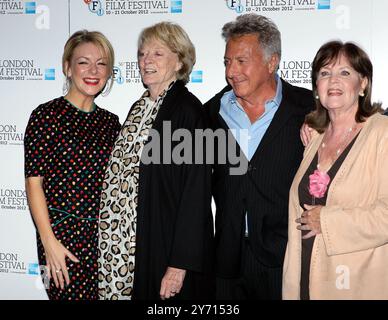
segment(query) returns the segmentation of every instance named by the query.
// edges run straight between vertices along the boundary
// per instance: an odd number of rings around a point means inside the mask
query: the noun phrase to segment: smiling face
[[[173,52],[165,45],[161,42],[153,39],[145,42],[138,52],[138,59],[140,71],[143,83],[150,90],[152,99],[154,99],[165,89],[166,89],[171,82],[177,79],[177,71],[179,71],[182,65],[177,54]]]
[[[71,85],[69,91],[69,95],[76,96],[82,98],[93,98],[104,88],[109,76],[109,73],[107,65],[107,58],[102,49],[101,49],[91,42],[83,43],[77,46],[74,50],[71,60],[64,65],[67,71],[67,75],[71,80]]]
[[[224,60],[225,66],[225,75],[235,94],[239,98],[245,100],[251,100],[263,93],[262,90],[266,88],[274,79],[274,73],[276,68],[277,58],[272,56],[268,62],[264,57],[263,53],[258,41],[258,36],[255,34],[249,34],[229,39],[227,43]]]
[[[327,110],[348,110],[354,108],[357,112],[359,104],[359,96],[365,89],[367,85],[367,79],[362,77],[350,64],[347,58],[341,53],[336,60],[321,68],[318,73],[316,82],[318,95],[321,103]]]

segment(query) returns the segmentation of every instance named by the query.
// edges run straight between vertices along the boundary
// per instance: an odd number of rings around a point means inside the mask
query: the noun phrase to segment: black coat
[[[133,299],[159,299],[161,280],[168,266],[186,269],[187,273],[181,293],[175,299],[190,299],[211,298],[214,291],[211,275],[213,264],[213,220],[211,210],[211,167],[204,164],[147,164],[141,163],[140,168],[136,239],[135,274]],[[157,130],[161,136],[160,143],[161,148],[163,143],[163,121],[171,121],[172,132],[177,129],[184,128],[193,133],[195,129],[205,129],[205,116],[202,104],[194,95],[190,93],[181,81],[177,81],[169,91],[164,99],[153,125],[153,129]],[[179,142],[172,142],[172,148]],[[142,159],[145,157],[143,149]]]
[[[312,110],[314,106],[312,92],[306,89],[295,87],[282,80],[283,87],[281,104],[254,155],[249,163],[247,172],[242,175],[229,175],[230,163],[215,165],[213,173],[213,195],[216,206],[216,268],[217,276],[228,278],[237,277],[240,269],[240,259],[242,240],[244,236],[245,224],[245,213],[248,212],[249,242],[254,255],[261,264],[268,267],[282,267],[287,241],[288,229],[288,209],[289,189],[302,158],[304,149],[300,139],[300,130],[306,114]],[[227,130],[227,125],[219,114],[221,96],[231,87],[227,87],[205,104],[211,127],[215,130],[219,128]]]

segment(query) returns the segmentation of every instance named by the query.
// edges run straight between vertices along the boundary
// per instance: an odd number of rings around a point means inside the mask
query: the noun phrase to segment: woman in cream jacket
[[[283,299],[388,299],[388,118],[379,113],[380,105],[371,104],[372,65],[366,53],[355,44],[333,41],[321,46],[314,60],[312,74],[313,86],[317,107],[315,111],[306,118],[306,124],[320,133],[313,137],[305,151],[304,158],[294,179],[290,192],[289,215],[289,239],[283,268]]]

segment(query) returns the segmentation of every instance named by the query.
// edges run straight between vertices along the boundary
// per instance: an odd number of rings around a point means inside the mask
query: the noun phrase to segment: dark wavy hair
[[[321,46],[314,59],[312,65],[312,81],[313,93],[316,98],[317,94],[317,79],[320,69],[328,65],[337,60],[340,55],[345,56],[348,60],[351,67],[357,71],[362,77],[367,79],[367,85],[364,91],[364,96],[359,96],[358,108],[355,119],[358,123],[363,122],[370,116],[382,110],[380,103],[372,103],[371,100],[372,89],[373,67],[371,62],[366,52],[353,42],[330,41]],[[324,132],[330,121],[327,109],[322,106],[319,99],[316,99],[316,110],[306,115],[306,123],[320,133]]]

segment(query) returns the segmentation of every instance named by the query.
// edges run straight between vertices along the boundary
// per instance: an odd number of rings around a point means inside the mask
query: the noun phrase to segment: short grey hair
[[[182,65],[181,69],[176,74],[178,80],[182,80],[186,85],[189,81],[191,72],[196,61],[196,52],[193,44],[185,30],[178,24],[167,21],[163,21],[146,28],[141,31],[138,40],[138,49],[142,48],[145,42],[152,40],[156,40],[161,42],[169,48],[173,52],[177,54],[178,58]]]
[[[281,35],[275,23],[269,18],[253,13],[249,13],[238,16],[236,20],[225,24],[222,29],[222,37],[227,41],[232,38],[250,34],[258,34],[258,41],[263,51],[264,57],[268,62],[273,54],[277,54],[280,62],[281,56]]]

